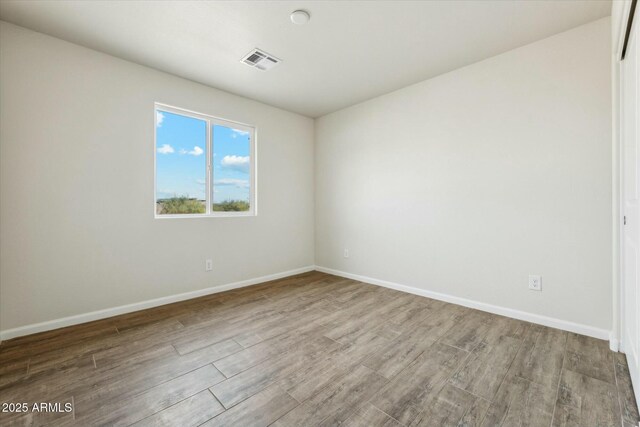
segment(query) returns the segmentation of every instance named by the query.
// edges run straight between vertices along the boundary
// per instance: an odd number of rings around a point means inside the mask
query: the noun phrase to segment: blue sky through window
[[[250,196],[250,136],[247,132],[215,124],[213,128],[213,170],[214,186],[213,202],[217,203],[230,200],[239,200],[249,202]]]
[[[157,199],[185,196],[205,201],[206,183],[206,121],[161,110],[156,110],[156,195]],[[250,201],[250,136],[247,132],[215,124],[212,128],[213,144],[212,160],[213,170],[213,204],[231,200]]]
[[[157,199],[185,196],[205,200],[206,184],[206,121],[158,110],[156,114],[156,183]]]

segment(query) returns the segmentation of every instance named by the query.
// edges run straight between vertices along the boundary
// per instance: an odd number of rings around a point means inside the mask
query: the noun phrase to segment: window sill
[[[213,215],[199,214],[168,215],[154,215],[154,219],[190,219],[199,218],[203,219],[214,218],[223,218],[246,217],[256,217],[257,214],[253,212],[249,212],[245,213],[221,213]]]

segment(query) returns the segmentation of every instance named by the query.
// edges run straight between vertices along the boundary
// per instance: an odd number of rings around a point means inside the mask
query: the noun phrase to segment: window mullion
[[[207,164],[206,192],[206,215],[211,215],[212,197],[212,188],[213,184],[212,177],[212,171],[213,169],[211,160],[212,146],[212,138],[211,121],[207,119],[207,137],[205,154],[207,157],[206,165]]]
[[[208,206],[210,216],[214,216],[215,214],[212,208],[214,200],[214,167],[213,163],[214,143],[214,130],[213,132],[214,125],[214,121],[209,119],[209,136],[208,141],[209,145],[208,160],[210,167],[208,173],[208,179],[210,183],[210,187],[208,193],[209,198],[210,198]]]

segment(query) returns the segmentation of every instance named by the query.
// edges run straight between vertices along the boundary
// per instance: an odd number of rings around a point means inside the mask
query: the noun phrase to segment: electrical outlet
[[[212,271],[213,269],[213,261],[211,259],[207,259],[205,263],[205,271]]]
[[[349,258],[349,249],[344,249],[344,255],[343,253],[344,258]]]
[[[541,291],[541,276],[539,275],[529,275],[528,285],[530,290]]]

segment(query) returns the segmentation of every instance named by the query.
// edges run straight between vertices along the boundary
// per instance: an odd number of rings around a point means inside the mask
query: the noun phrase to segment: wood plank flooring
[[[316,272],[312,272],[275,281],[98,321],[7,341],[0,345],[0,403],[27,403],[29,412],[0,412],[0,425],[5,426],[332,426],[638,426],[639,417],[624,355],[609,351],[608,342]],[[60,404],[60,411],[32,411],[32,405],[40,402]],[[74,409],[65,413],[64,404]]]

